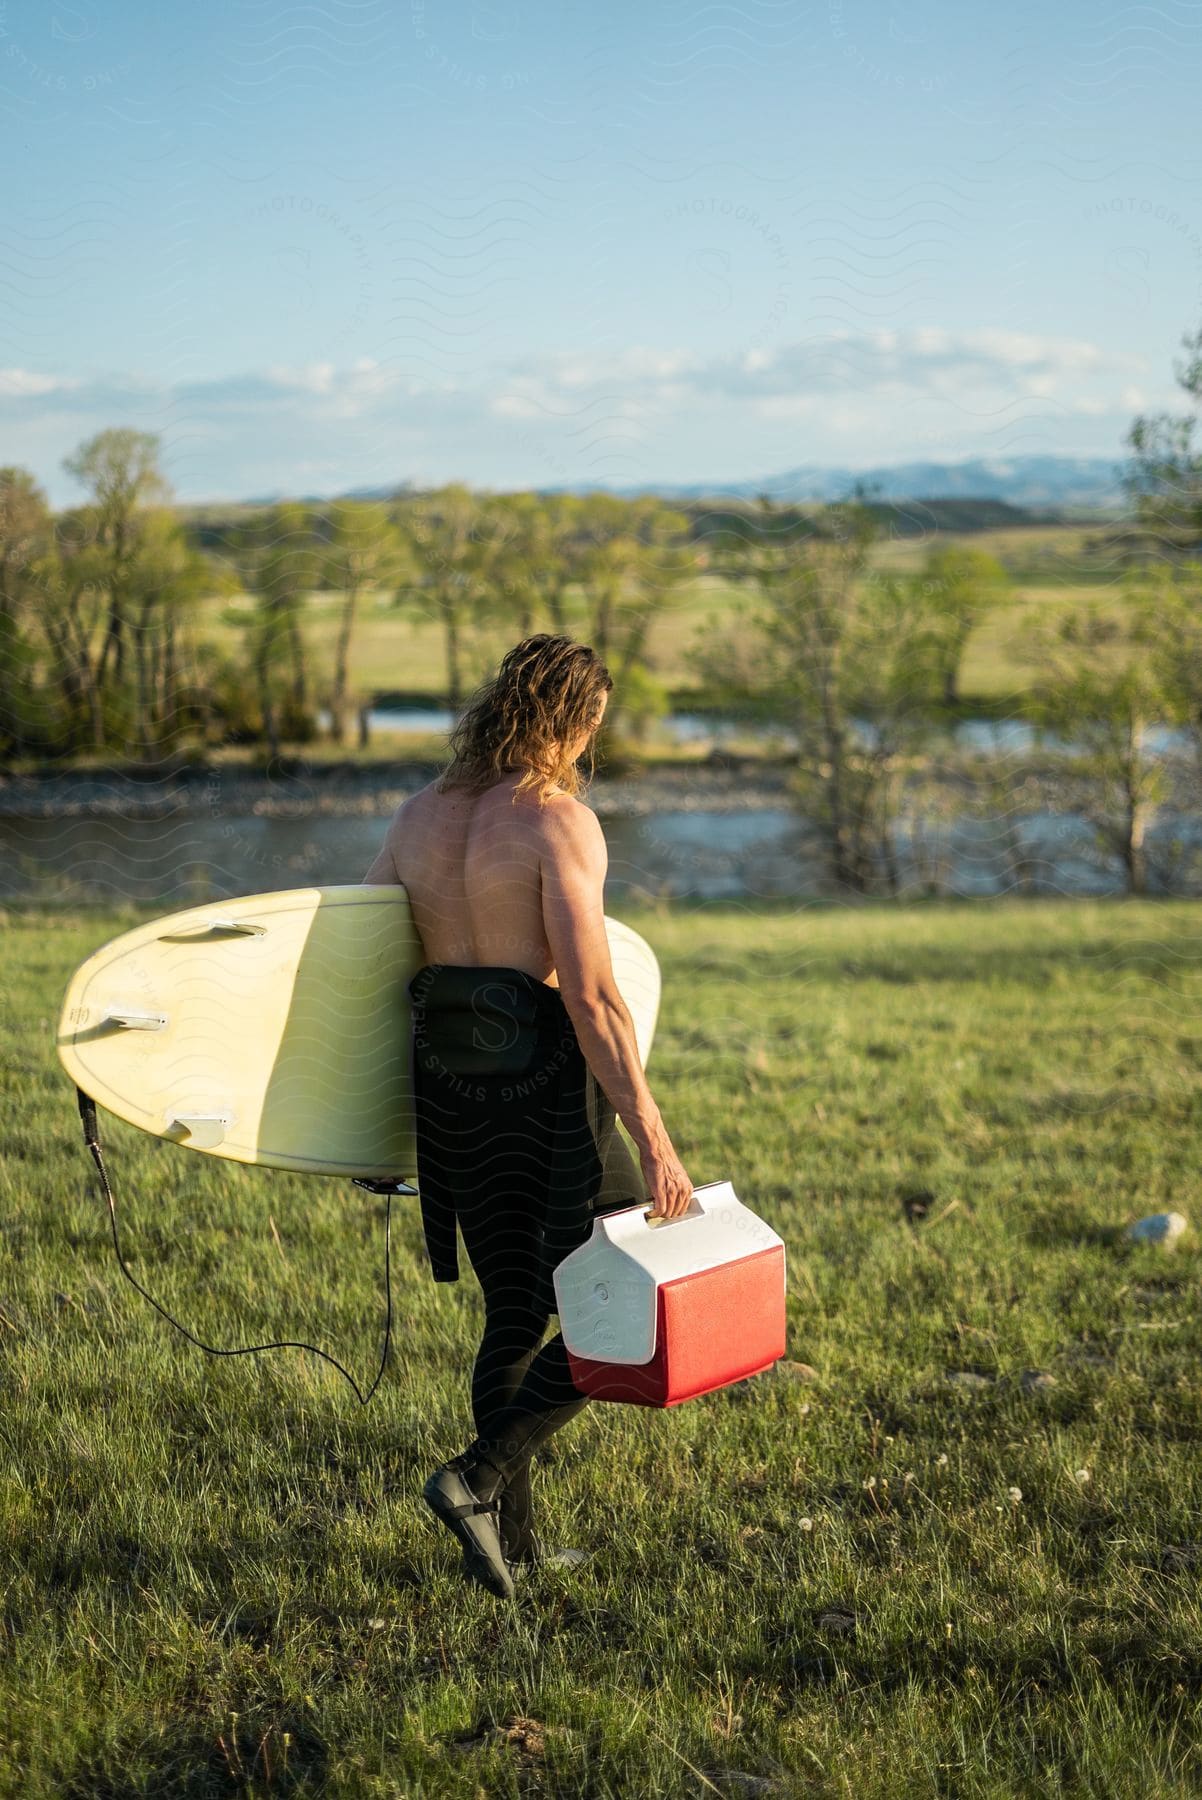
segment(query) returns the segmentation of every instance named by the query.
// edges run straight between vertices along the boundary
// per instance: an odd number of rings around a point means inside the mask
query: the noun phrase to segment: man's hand
[[[659,1141],[640,1150],[640,1167],[647,1190],[647,1197],[654,1202],[649,1218],[677,1218],[686,1211],[690,1203],[694,1186],[665,1132]]]

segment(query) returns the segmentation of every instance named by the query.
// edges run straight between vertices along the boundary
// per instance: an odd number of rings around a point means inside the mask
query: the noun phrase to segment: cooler
[[[785,1353],[785,1248],[782,1238],[737,1198],[729,1180],[694,1189],[687,1212],[674,1219],[649,1219],[647,1203],[596,1217],[589,1240],[565,1257],[552,1273],[559,1319],[574,1384],[590,1397],[658,1407],[672,1406],[763,1371]]]

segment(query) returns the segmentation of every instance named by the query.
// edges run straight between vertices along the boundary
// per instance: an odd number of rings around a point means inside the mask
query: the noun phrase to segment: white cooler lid
[[[777,1233],[737,1198],[729,1179],[695,1189],[687,1211],[676,1219],[648,1219],[648,1203],[597,1217],[589,1240],[562,1260],[553,1273],[561,1330],[567,1348],[583,1358],[641,1365],[655,1356],[659,1286],[736,1261],[784,1244]]]

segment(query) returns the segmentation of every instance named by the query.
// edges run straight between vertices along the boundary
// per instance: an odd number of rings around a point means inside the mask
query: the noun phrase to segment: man
[[[456,1280],[455,1223],[485,1295],[486,1322],[471,1381],[477,1438],[427,1480],[424,1498],[464,1545],[464,1573],[500,1595],[513,1595],[513,1567],[541,1558],[530,1522],[529,1467],[533,1452],[588,1402],[571,1380],[562,1334],[539,1346],[555,1304],[550,1271],[589,1234],[593,1212],[652,1200],[652,1216],[677,1217],[694,1191],[643,1076],[632,1021],[614,981],[602,906],[608,854],[598,819],[584,803],[577,764],[601,724],[613,683],[596,652],[565,637],[537,634],[516,645],[473,697],[451,734],[452,759],[439,778],[399,807],[365,883],[400,882],[406,889],[427,962],[412,981],[419,1193],[435,1279]],[[614,1127],[620,1117],[638,1150],[639,1170]]]

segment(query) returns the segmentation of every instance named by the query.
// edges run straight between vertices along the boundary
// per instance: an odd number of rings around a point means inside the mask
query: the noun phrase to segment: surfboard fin
[[[217,918],[200,922],[195,928],[183,933],[178,932],[161,934],[160,941],[181,941],[188,936],[202,937],[213,934],[260,936],[266,934],[266,926],[251,922]]]
[[[125,1029],[148,1030],[158,1030],[164,1028],[169,1021],[165,1013],[142,1011],[137,1009],[112,1007],[106,1010],[101,1024],[112,1024]]]
[[[176,1113],[168,1116],[166,1127],[168,1131],[182,1130],[188,1137],[188,1147],[211,1149],[221,1142],[232,1121],[232,1115],[228,1113],[212,1114],[194,1114]]]

